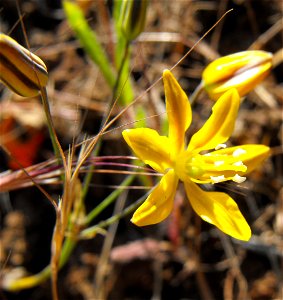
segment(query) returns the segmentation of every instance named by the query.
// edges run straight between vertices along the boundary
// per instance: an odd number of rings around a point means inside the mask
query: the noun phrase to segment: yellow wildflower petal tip
[[[238,93],[236,89],[230,89],[222,95],[219,99],[214,105],[212,109],[212,114],[200,130],[193,135],[189,144],[188,149],[190,151],[197,149],[200,151],[203,150],[209,150],[213,149],[219,145],[226,142],[232,134],[237,116],[240,103],[240,98]]]
[[[148,128],[137,128],[135,129],[128,129],[123,131],[122,134],[126,142],[131,148],[137,157],[138,157],[144,162],[152,167],[156,171],[161,173],[165,173],[165,170],[171,167],[173,163],[172,162],[170,156],[170,152],[171,146],[168,138],[164,136],[160,136],[155,130]]]
[[[202,82],[204,87],[211,99],[216,100],[229,89],[236,88],[240,96],[244,96],[248,93],[268,75],[272,67],[272,54],[268,52],[257,50],[251,51],[244,51],[225,56],[215,60],[206,67],[202,75]]]
[[[163,176],[160,182],[154,189],[145,201],[135,212],[131,220],[131,222],[138,226],[144,226],[158,223],[164,220],[171,212],[173,208],[173,204],[174,198],[176,191],[178,180],[173,170],[171,169]]]
[[[196,213],[205,221],[216,226],[222,231],[227,234],[237,239],[245,241],[249,240],[251,236],[251,230],[248,224],[243,216],[234,200],[226,194],[221,192],[206,192],[192,182],[185,182],[185,188],[186,192],[192,206]]]
[[[169,138],[175,146],[175,151],[177,152],[184,149],[184,142],[185,132],[191,124],[192,116],[191,106],[187,96],[173,75],[169,70],[164,70],[163,75],[164,86],[166,102],[166,109],[168,118],[169,126]]]

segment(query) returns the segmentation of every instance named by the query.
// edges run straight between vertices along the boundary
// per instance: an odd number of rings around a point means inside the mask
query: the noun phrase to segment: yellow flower
[[[0,80],[8,87],[16,93],[22,96],[27,97],[32,97],[38,95],[41,90],[41,87],[45,87],[48,81],[48,76],[47,69],[44,63],[40,58],[29,51],[16,42],[15,40],[6,35],[1,33],[0,36]]]
[[[232,88],[236,88],[240,96],[241,97],[247,94],[269,74],[272,66],[272,54],[264,51],[255,50],[253,51],[245,51],[225,56],[215,60],[206,67],[202,75],[202,82],[204,87],[208,94],[213,100],[217,100],[223,93]]]
[[[221,181],[232,180],[239,183],[245,180],[244,175],[251,171],[263,161],[269,155],[269,147],[262,145],[247,145],[225,148],[225,143],[232,133],[240,102],[240,97],[235,89],[227,91],[216,103],[213,108],[213,113],[201,129],[192,136],[189,145],[185,147],[185,133],[190,125],[192,118],[191,106],[186,95],[170,71],[165,70],[163,74],[166,100],[166,108],[169,124],[169,136],[160,136],[155,130],[148,128],[129,129],[122,132],[125,140],[139,158],[158,172],[164,174],[159,183],[140,207],[136,210],[131,221],[138,226],[142,226],[159,223],[167,217],[172,210],[174,198],[179,179],[184,182],[186,193],[195,212],[204,220],[214,225],[227,234],[241,240],[249,240],[251,233],[250,228],[233,199],[223,192],[207,192],[201,189],[197,184],[206,183],[216,183]]]

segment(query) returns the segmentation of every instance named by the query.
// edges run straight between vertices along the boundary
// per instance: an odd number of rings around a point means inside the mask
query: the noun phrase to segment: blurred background
[[[214,189],[228,192],[236,201],[252,229],[253,237],[247,244],[231,239],[200,219],[192,210],[181,187],[176,195],[174,211],[168,219],[157,225],[139,228],[130,223],[130,215],[120,220],[116,231],[97,235],[91,239],[79,241],[67,263],[60,272],[58,282],[60,299],[71,300],[97,300],[97,290],[101,289],[101,299],[158,300],[233,300],[258,300],[283,299],[283,238],[282,139],[283,68],[282,63],[275,66],[268,77],[253,91],[246,96],[241,105],[234,134],[230,140],[231,145],[249,144],[253,143],[269,145],[272,149],[272,156],[242,184],[224,183],[216,185]],[[181,85],[189,96],[200,83],[203,69],[208,63],[221,56],[250,49],[259,49],[278,54],[282,46],[282,14],[283,6],[281,0],[176,0],[151,0],[148,6],[144,30],[131,45],[131,54],[128,78],[132,85],[134,98],[139,96],[162,76],[162,70],[173,67],[217,20],[229,9],[234,8],[194,49],[188,56],[177,65],[173,72]],[[49,72],[48,93],[57,134],[65,151],[75,141],[79,143],[87,136],[93,136],[99,132],[102,120],[112,96],[112,92],[96,64],[92,61],[75,36],[66,19],[61,0],[2,0],[0,6],[1,32],[9,35],[26,47],[28,42],[30,49],[45,62]],[[0,193],[1,227],[1,272],[4,277],[17,271],[21,274],[35,274],[50,263],[50,246],[55,219],[54,208],[36,187],[17,187]],[[0,150],[1,172],[20,169],[17,160],[24,168],[52,158],[52,149],[40,100],[36,98],[21,98],[0,84],[0,142],[10,153]],[[115,58],[114,48],[117,41],[113,23],[113,1],[100,0],[90,1],[76,1],[83,11],[88,23],[96,34],[110,61],[114,64]],[[160,81],[148,91],[138,102],[146,117],[146,125],[162,132],[165,117],[164,92]],[[135,107],[129,110],[111,127],[115,129],[104,136],[99,155],[131,155],[130,151],[121,137],[121,130],[138,119]],[[125,175],[110,173],[94,173],[85,203],[85,210],[89,211],[111,193],[123,179]],[[0,294],[4,299],[39,300],[52,299],[48,280],[36,287],[14,293],[3,290]],[[213,103],[203,91],[193,108],[193,123],[188,133],[189,138],[209,117]],[[136,178],[126,196],[126,205],[133,203],[147,191],[133,187],[142,186],[142,182]],[[58,180],[41,186],[56,200],[60,194],[61,186]],[[114,203],[96,218],[96,223],[113,215]],[[124,106],[118,102],[111,115],[117,114]],[[149,178],[149,183],[154,184],[154,178]]]

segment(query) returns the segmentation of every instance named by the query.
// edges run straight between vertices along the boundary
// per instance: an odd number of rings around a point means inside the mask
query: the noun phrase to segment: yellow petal
[[[144,226],[158,223],[164,220],[171,213],[173,206],[174,198],[176,191],[178,180],[173,170],[171,169],[163,176],[160,182],[154,189],[145,201],[135,212],[131,220],[135,225],[140,226]]]
[[[131,148],[137,157],[150,166],[158,172],[164,173],[166,169],[170,168],[172,166],[172,162],[170,156],[170,151],[171,147],[170,142],[168,138],[164,136],[160,136],[155,130],[148,128],[139,128],[135,129],[128,129],[123,131],[122,134],[124,138],[127,143]]]
[[[201,150],[205,150],[214,149],[218,145],[226,142],[231,135],[234,129],[235,122],[237,115],[239,107],[240,102],[240,98],[236,90],[237,89],[231,89],[221,96],[215,104],[212,109],[212,114],[210,117],[199,131],[193,135],[189,144],[188,149],[189,151],[198,150],[199,153]]]
[[[187,195],[193,208],[198,215],[205,221],[214,225],[222,231],[227,234],[237,239],[245,241],[249,240],[251,236],[251,232],[250,228],[234,200],[225,193],[217,192],[206,192],[204,191],[194,183],[190,181],[184,183]]]
[[[237,89],[239,94],[241,97],[245,95],[250,91],[268,75],[272,66],[272,54],[264,51],[257,50],[255,51],[245,51],[236,53],[219,58],[208,65],[205,69],[202,75],[203,83],[204,87],[212,99],[217,100],[224,92],[233,87]]]
[[[183,90],[173,75],[169,70],[164,70],[163,75],[164,86],[166,101],[166,108],[168,117],[169,125],[169,138],[175,146],[175,153],[178,153],[179,151],[184,149],[184,142],[185,132],[191,124],[192,116],[191,107],[188,98]]]
[[[249,144],[245,145],[242,145],[219,150],[210,153],[213,155],[225,155],[227,156],[231,155],[237,158],[238,161],[242,161],[245,166],[247,167],[247,171],[245,172],[238,172],[239,175],[241,175],[249,173],[259,166],[270,154],[270,149],[268,146],[255,144]]]

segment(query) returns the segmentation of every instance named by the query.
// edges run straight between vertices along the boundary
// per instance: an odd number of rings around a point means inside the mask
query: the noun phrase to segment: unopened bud
[[[215,60],[206,67],[202,75],[202,83],[209,96],[214,100],[216,100],[229,89],[236,88],[241,97],[247,94],[269,74],[272,66],[272,54],[264,51],[257,50],[253,51],[245,51],[225,56]]]
[[[147,6],[148,4],[148,0],[124,0],[122,4],[121,11],[121,30],[124,35],[128,41],[132,41],[133,40],[143,31],[145,23]]]
[[[5,85],[16,93],[22,96],[27,97],[32,97],[38,95],[42,87],[45,87],[48,81],[48,74],[47,69],[44,63],[41,59],[19,44],[13,39],[6,35],[1,33],[0,36],[0,79]]]

